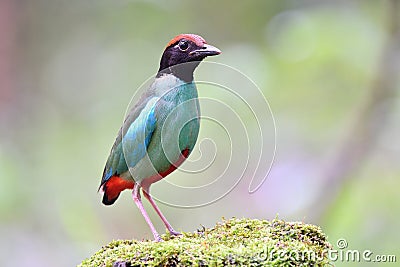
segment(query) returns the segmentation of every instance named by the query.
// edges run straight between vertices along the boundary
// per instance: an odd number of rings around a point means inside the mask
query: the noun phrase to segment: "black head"
[[[171,40],[168,44],[162,56],[160,63],[160,67],[157,76],[158,77],[165,73],[171,73],[183,80],[189,82],[193,80],[193,73],[195,69],[205,57],[217,55],[222,52],[217,48],[207,44],[203,38],[197,35],[191,34],[180,34]]]

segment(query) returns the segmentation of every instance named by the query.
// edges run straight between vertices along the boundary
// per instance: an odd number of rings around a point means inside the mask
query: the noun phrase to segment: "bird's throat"
[[[194,71],[198,65],[199,65],[200,61],[192,61],[194,62],[189,62],[172,66],[164,66],[160,65],[160,69],[157,74],[157,77],[160,77],[165,74],[172,74],[178,78],[186,82],[192,82],[193,80],[193,75]]]

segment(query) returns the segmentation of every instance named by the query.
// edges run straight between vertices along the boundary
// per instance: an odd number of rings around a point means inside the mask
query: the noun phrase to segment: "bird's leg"
[[[162,241],[161,237],[160,236],[156,230],[149,217],[145,209],[141,200],[140,191],[139,192],[140,186],[137,184],[135,184],[132,195],[133,195],[133,199],[135,203],[141,212],[146,221],[150,228],[152,232],[156,242]]]
[[[145,188],[142,189],[143,193],[147,200],[148,200],[164,223],[171,235],[175,235],[175,236],[180,235],[182,234],[176,231],[175,231],[160,210],[151,196],[149,192],[149,188],[145,189]]]

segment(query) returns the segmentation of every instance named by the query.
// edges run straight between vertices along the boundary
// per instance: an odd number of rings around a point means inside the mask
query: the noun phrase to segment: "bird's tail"
[[[104,192],[102,202],[105,205],[112,205],[118,198],[121,192],[126,189],[133,189],[135,184],[134,185],[134,181],[128,180],[126,180],[118,176],[112,176],[100,186],[99,191],[100,189]]]

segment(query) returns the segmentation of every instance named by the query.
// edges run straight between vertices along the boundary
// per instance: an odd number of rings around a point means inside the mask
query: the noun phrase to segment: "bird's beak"
[[[217,48],[213,46],[208,44],[204,44],[202,48],[194,51],[190,52],[190,55],[195,55],[204,57],[218,55],[222,52]]]

